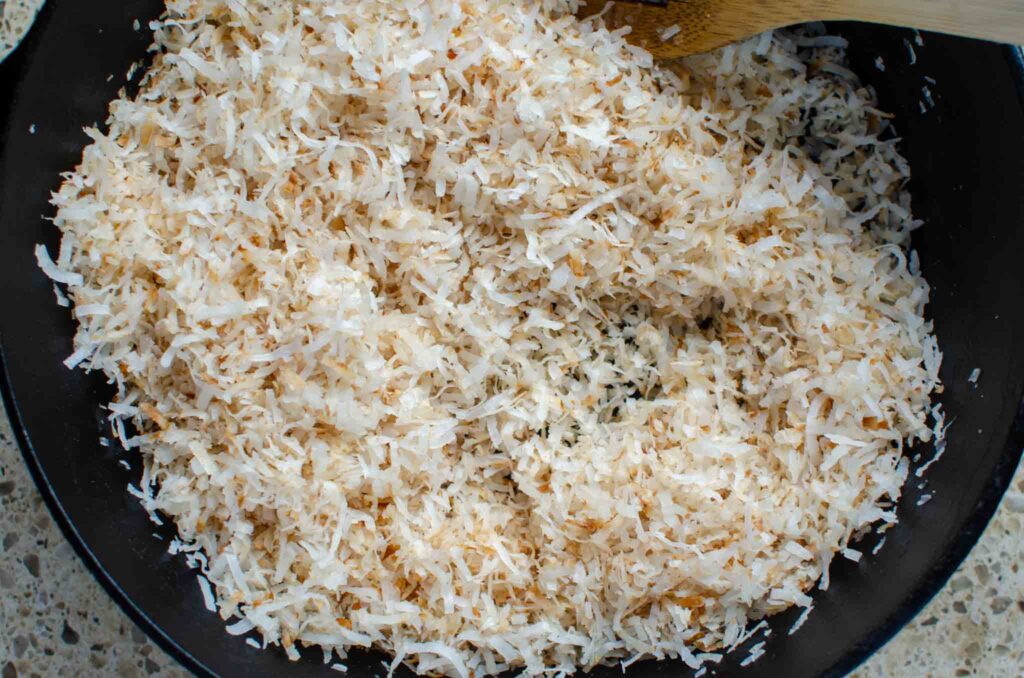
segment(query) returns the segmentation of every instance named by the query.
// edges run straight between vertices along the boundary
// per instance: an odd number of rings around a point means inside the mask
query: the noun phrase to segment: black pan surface
[[[1012,476],[1024,444],[1024,352],[1024,263],[1024,100],[1020,49],[928,34],[920,46],[910,31],[843,23],[832,28],[849,38],[854,69],[878,91],[883,109],[896,113],[903,151],[911,163],[915,214],[928,223],[914,235],[926,276],[934,288],[929,309],[944,353],[942,402],[953,420],[945,456],[928,471],[926,488],[912,476],[899,507],[900,524],[889,532],[883,549],[871,555],[878,537],[872,534],[861,542],[866,555],[858,564],[844,560],[833,565],[830,590],[814,593],[815,609],[801,630],[789,635],[797,610],[774,617],[761,660],[740,671],[741,651],[710,671],[718,675],[787,676],[842,675],[890,638],[939,590],[982,532]],[[74,325],[68,310],[55,305],[52,285],[36,267],[32,247],[41,241],[55,251],[59,233],[43,218],[53,214],[47,196],[60,185],[59,173],[73,169],[87,140],[81,127],[101,122],[131,63],[146,57],[149,32],[132,30],[134,18],[146,22],[161,13],[160,0],[97,2],[49,1],[23,46],[0,69],[0,87],[8,104],[0,106],[0,340],[3,362],[2,393],[28,464],[56,520],[95,576],[127,613],[165,649],[197,674],[335,676],[312,650],[294,664],[277,650],[260,651],[225,633],[221,619],[205,611],[195,577],[181,557],[166,554],[172,526],[155,527],[125,487],[140,476],[138,459],[121,449],[101,447],[99,437],[106,434],[104,404],[113,393],[101,377],[67,370],[60,362],[71,353]],[[382,654],[356,653],[346,661],[349,676],[383,676]],[[628,676],[690,675],[682,663],[646,661],[628,668]],[[925,84],[933,94],[936,108],[922,112]],[[967,382],[975,367],[983,371],[977,389]],[[618,667],[592,671],[599,676],[621,675]],[[920,448],[921,463],[931,458],[933,449]],[[885,72],[874,66],[881,55]],[[934,497],[919,506],[923,494]]]

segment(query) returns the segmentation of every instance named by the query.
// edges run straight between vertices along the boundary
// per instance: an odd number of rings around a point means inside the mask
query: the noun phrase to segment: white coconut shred
[[[742,638],[749,619],[811,601],[807,594],[851,539],[873,524],[890,522],[908,467],[903,445],[932,437],[927,420],[941,357],[923,312],[929,290],[906,246],[914,223],[903,187],[909,173],[868,90],[845,68],[841,45],[780,33],[661,67],[598,22],[578,23],[571,1],[179,0],[155,26],[156,54],[138,95],[113,102],[108,132],[89,130],[93,142],[54,198],[63,241],[55,260],[41,250],[40,265],[69,289],[79,323],[73,362],[107,374],[119,391],[111,412],[123,443],[142,452],[144,505],[175,520],[184,550],[199,555],[219,612],[296,657],[302,646],[319,646],[342,659],[350,647],[381,647],[420,671],[474,677],[515,667],[533,675],[648,657],[678,657],[695,667]],[[133,421],[139,434],[128,439],[120,419]]]

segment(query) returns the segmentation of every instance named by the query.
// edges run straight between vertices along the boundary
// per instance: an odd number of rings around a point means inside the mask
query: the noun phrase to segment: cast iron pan
[[[789,636],[797,610],[773,618],[763,658],[741,671],[742,651],[711,671],[720,675],[840,675],[850,670],[903,626],[944,583],[982,532],[1012,476],[1024,441],[1024,417],[1020,408],[1024,382],[1024,262],[1024,115],[1020,50],[926,33],[921,47],[909,31],[851,24],[832,27],[849,38],[854,69],[878,90],[883,108],[896,114],[903,149],[913,168],[912,190],[916,215],[928,222],[914,237],[933,296],[929,307],[944,354],[942,403],[954,419],[945,456],[930,469],[924,489],[912,475],[899,508],[900,522],[874,556],[875,534],[862,540],[866,556],[857,564],[842,559],[833,566],[830,590],[815,593],[815,609],[805,625]],[[162,10],[159,0],[84,2],[49,0],[24,45],[0,69],[0,88],[7,105],[0,105],[0,343],[3,359],[3,396],[29,466],[56,520],[96,577],[128,614],[167,651],[198,674],[338,676],[321,663],[321,652],[307,650],[302,661],[291,664],[280,650],[260,651],[225,633],[221,619],[205,610],[194,574],[179,557],[166,554],[172,526],[155,527],[125,487],[140,476],[135,455],[99,445],[111,390],[102,377],[67,370],[60,362],[72,352],[73,323],[68,310],[55,305],[52,285],[36,267],[31,250],[40,241],[55,251],[59,233],[43,218],[53,214],[47,196],[60,185],[59,173],[73,169],[87,140],[81,127],[101,122],[131,63],[145,58],[150,36],[132,29],[134,18],[145,24]],[[347,662],[350,677],[383,676],[382,654],[355,653]],[[689,675],[682,663],[646,661],[629,667],[627,676]],[[925,76],[933,78],[934,109],[921,113]],[[983,370],[977,389],[966,381],[975,366]],[[621,675],[618,667],[593,671],[598,677]],[[877,56],[884,58],[884,74],[874,66]],[[934,451],[921,448],[922,462]],[[918,506],[922,494],[934,497]]]

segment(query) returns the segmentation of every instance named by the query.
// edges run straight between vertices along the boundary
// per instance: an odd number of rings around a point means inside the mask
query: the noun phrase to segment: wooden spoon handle
[[[1024,45],[1024,0],[670,0],[664,7],[623,2],[615,2],[604,18],[613,27],[628,25],[633,27],[629,40],[648,49],[658,58],[674,58],[705,51],[773,29],[807,21],[830,20],[854,20],[902,26]],[[590,0],[590,4],[580,15],[592,14],[602,10],[604,3],[600,0]]]
[[[820,0],[820,2],[807,2],[809,13],[813,6],[820,6],[823,12],[821,19],[847,19],[901,26],[1003,42],[1018,44],[1024,43],[1024,0]]]

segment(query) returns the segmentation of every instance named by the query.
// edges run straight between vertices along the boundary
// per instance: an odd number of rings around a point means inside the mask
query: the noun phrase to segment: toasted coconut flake
[[[866,526],[888,522],[909,468],[902,445],[943,433],[928,421],[941,355],[923,312],[929,290],[907,245],[911,229],[906,162],[881,135],[890,123],[843,62],[842,41],[817,34],[769,34],[661,69],[597,20],[577,23],[574,2],[274,1],[171,0],[166,18],[155,23],[156,56],[137,97],[113,102],[108,132],[89,130],[93,142],[54,198],[63,241],[56,263],[40,246],[38,264],[52,279],[69,286],[79,326],[69,364],[105,372],[119,390],[110,412],[119,440],[144,458],[140,502],[176,522],[181,550],[214,587],[206,604],[296,658],[305,644],[340,656],[351,646],[378,646],[424,673],[485,676],[512,669],[538,675],[652,657],[680,657],[695,669],[750,634],[746,620],[812,601],[806,593]]]

